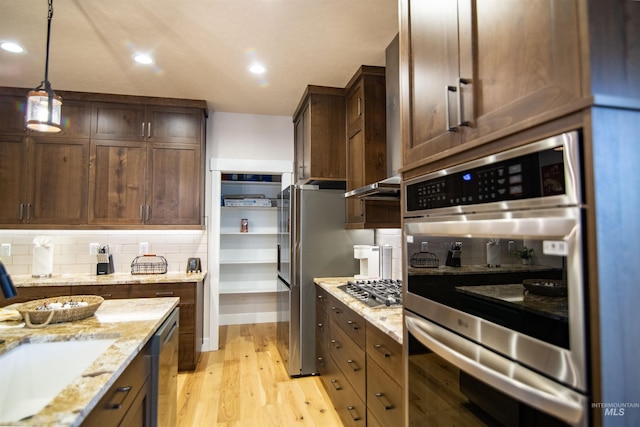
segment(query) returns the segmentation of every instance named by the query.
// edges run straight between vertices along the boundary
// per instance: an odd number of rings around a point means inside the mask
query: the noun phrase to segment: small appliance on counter
[[[446,266],[453,267],[461,267],[461,262],[462,242],[451,242],[451,245],[447,255]]]
[[[371,278],[380,278],[380,247],[373,245],[354,245],[354,258],[360,260],[360,273],[354,276],[356,279]]]
[[[114,266],[112,254],[109,254],[110,250],[108,245],[104,245],[98,249],[97,260],[97,275],[114,274]]]

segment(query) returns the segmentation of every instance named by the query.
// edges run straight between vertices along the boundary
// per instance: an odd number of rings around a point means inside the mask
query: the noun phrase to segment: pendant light
[[[26,117],[27,127],[29,129],[41,132],[59,132],[61,129],[60,125],[61,121],[61,111],[62,101],[60,97],[55,94],[48,79],[49,48],[50,44],[51,23],[53,15],[53,0],[48,0],[48,18],[46,50],[45,71],[44,79],[39,86],[29,92],[28,96]]]

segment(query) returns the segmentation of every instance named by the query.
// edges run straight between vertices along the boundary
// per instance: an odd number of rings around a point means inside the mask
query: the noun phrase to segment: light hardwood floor
[[[343,425],[332,405],[318,377],[289,378],[280,358],[276,343],[276,323],[262,323],[257,324],[220,326],[220,347],[219,351],[202,353],[195,371],[178,374],[178,393],[177,426],[182,427],[204,426],[235,427],[245,426],[249,427],[271,426],[275,427],[298,426],[330,427]]]

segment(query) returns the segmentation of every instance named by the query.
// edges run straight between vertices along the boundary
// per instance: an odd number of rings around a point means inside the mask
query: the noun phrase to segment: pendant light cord
[[[48,20],[47,35],[46,48],[45,71],[44,81],[45,85],[45,90],[50,91],[50,84],[48,80],[49,53],[50,43],[51,24],[53,15],[53,0],[48,0]]]

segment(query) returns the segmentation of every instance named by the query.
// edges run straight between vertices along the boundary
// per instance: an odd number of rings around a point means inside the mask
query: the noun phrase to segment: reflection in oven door
[[[440,327],[405,310],[406,331],[405,335],[406,351],[408,355],[407,380],[408,424],[413,426],[586,426],[587,398],[580,394]]]

